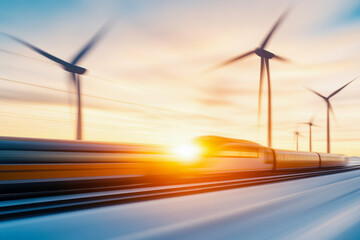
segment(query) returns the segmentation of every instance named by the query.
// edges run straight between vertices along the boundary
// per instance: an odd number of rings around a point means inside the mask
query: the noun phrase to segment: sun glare
[[[196,161],[198,158],[200,153],[200,149],[198,146],[191,144],[186,144],[188,145],[183,145],[177,146],[172,149],[173,154],[175,154],[177,158],[181,161],[186,163],[190,163]]]

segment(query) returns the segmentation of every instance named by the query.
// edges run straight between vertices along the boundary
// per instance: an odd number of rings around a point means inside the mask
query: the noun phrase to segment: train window
[[[259,157],[259,153],[258,149],[252,149],[248,148],[250,149],[228,149],[230,150],[225,149],[221,151],[217,154],[217,156],[221,157],[225,157],[242,158],[257,158]]]
[[[271,150],[265,150],[264,153],[264,163],[273,163],[274,159],[273,158],[273,154]]]

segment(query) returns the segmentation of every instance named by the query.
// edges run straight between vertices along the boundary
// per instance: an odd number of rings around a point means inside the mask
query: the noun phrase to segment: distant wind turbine
[[[332,113],[335,118],[335,114],[331,105],[330,100],[330,99],[342,90],[347,86],[358,78],[357,76],[356,78],[355,78],[349,82],[332,93],[327,97],[326,97],[315,91],[311,89],[307,89],[322,98],[326,103],[327,105],[327,153],[330,153],[330,112]]]
[[[300,131],[296,131],[295,130],[294,135],[296,142],[296,151],[300,150],[299,149],[299,136],[303,136],[298,132]]]
[[[299,124],[305,124],[309,126],[309,152],[312,152],[312,128],[313,126],[318,127],[320,126],[316,124],[314,124],[314,115],[310,120],[309,122],[303,122]]]
[[[278,56],[271,52],[264,50],[271,37],[274,32],[284,19],[288,13],[287,9],[280,17],[271,30],[259,47],[254,50],[248,52],[240,55],[236,57],[222,63],[210,69],[210,71],[226,66],[253,54],[255,54],[260,57],[261,61],[260,62],[260,81],[259,85],[258,108],[258,124],[260,120],[261,108],[261,101],[262,95],[263,79],[264,67],[266,67],[267,78],[268,90],[268,116],[267,143],[268,147],[272,147],[272,106],[271,87],[269,65],[269,59],[274,59],[286,62],[289,62],[289,60],[283,57]]]
[[[83,130],[82,121],[82,109],[81,92],[81,88],[80,75],[83,75],[88,70],[84,68],[77,65],[79,62],[98,41],[105,34],[109,28],[109,22],[107,22],[82,49],[78,53],[71,61],[65,61],[46,52],[23,40],[8,34],[4,33],[3,34],[20,43],[52,61],[57,63],[61,65],[64,70],[70,73],[70,79],[69,77],[70,82],[75,88],[77,95],[77,118],[76,123],[77,127],[76,134],[76,140],[82,140],[82,128]]]

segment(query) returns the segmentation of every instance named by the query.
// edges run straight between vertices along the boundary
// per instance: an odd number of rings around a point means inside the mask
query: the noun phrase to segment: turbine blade
[[[74,87],[76,88],[76,80],[77,82],[76,74],[74,73],[70,73],[71,79],[70,77],[70,82],[72,82]]]
[[[329,103],[329,110],[330,112],[333,116],[337,124],[338,124],[338,121],[334,111],[330,102]]]
[[[311,118],[309,122],[310,123],[312,124],[313,123],[315,118],[315,113]]]
[[[327,98],[319,93],[309,88],[307,88],[307,89],[317,95],[322,98],[326,101],[327,101]]]
[[[275,59],[281,61],[291,63],[292,61],[286,58],[276,55],[274,55],[273,59]]]
[[[259,89],[258,102],[258,129],[260,129],[260,125],[261,111],[261,103],[262,95],[263,81],[264,65],[264,60],[265,62],[264,58],[261,58],[260,73]]]
[[[213,67],[206,71],[206,72],[210,72],[225,66],[237,61],[246,57],[254,53],[254,51],[249,51],[251,52],[248,52],[233,58],[224,62]]]
[[[313,123],[312,126],[319,127],[321,126],[317,124],[315,124]]]
[[[359,76],[355,78],[343,86],[332,93],[327,97],[330,98],[337,94],[338,93],[351,83],[356,80]]]
[[[286,10],[282,13],[284,14],[282,14],[274,25],[273,27],[264,40],[261,45],[261,48],[265,48],[272,35],[284,19],[288,13],[289,11],[289,9]]]
[[[103,37],[110,28],[112,21],[110,24],[110,21],[107,21],[98,31],[88,43],[82,49],[73,59],[71,62],[72,64],[76,64],[80,61],[82,57],[84,57],[89,50]]]
[[[296,137],[297,139],[296,133],[294,133],[293,138],[293,143],[296,147]]]
[[[69,94],[68,95],[68,104],[71,111],[72,109],[72,107],[74,103],[74,100],[72,92],[73,92],[72,89],[75,88],[76,88],[76,78],[74,73],[70,73],[69,78],[69,80],[67,82]]]
[[[67,66],[70,65],[69,63],[48,53],[23,40],[8,34],[4,33],[2,34],[4,34],[10,38],[22,44],[36,52],[45,57],[63,66]]]

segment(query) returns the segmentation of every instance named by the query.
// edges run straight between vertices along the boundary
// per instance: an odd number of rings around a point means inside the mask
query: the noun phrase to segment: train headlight
[[[178,160],[184,163],[192,163],[196,162],[199,158],[201,153],[201,150],[199,146],[191,144],[186,144],[188,145],[183,145],[177,146],[172,148],[172,152],[176,157]]]

